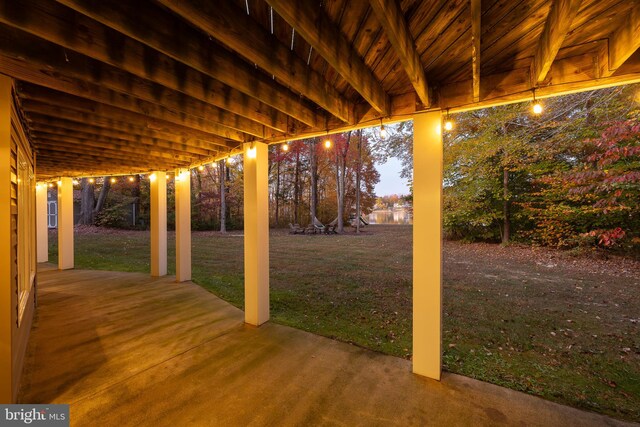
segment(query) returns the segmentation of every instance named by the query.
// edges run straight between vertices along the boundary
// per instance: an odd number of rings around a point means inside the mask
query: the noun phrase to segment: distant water
[[[384,210],[374,211],[369,214],[368,219],[371,224],[412,224],[412,218],[410,212],[405,209],[397,209],[393,210]]]

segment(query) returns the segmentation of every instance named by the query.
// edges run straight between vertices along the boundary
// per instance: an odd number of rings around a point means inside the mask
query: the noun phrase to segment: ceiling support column
[[[413,242],[413,373],[438,380],[441,376],[442,310],[442,196],[443,150],[441,123],[442,118],[441,111],[418,114],[414,115],[414,140],[413,149],[414,165],[413,188],[414,195]]]
[[[269,222],[268,199],[268,145],[263,143],[244,143],[244,264],[245,286],[245,322],[252,325],[259,326],[269,320]]]
[[[58,182],[58,269],[61,270],[74,269],[74,221],[73,198],[73,180],[69,177],[63,177]]]
[[[151,239],[151,276],[158,277],[167,275],[167,202],[166,179],[166,172],[157,171],[150,174],[150,217]]]
[[[46,183],[40,183],[36,185],[36,221],[37,251],[37,263],[48,262],[48,187]]]
[[[182,282],[191,280],[191,204],[190,171],[187,169],[178,169],[175,173],[175,217],[176,239],[176,282]]]

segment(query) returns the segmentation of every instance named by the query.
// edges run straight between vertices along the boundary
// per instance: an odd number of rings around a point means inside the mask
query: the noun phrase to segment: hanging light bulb
[[[227,162],[225,162],[229,165],[233,165],[235,163],[235,159],[231,156],[230,156],[226,158]]]
[[[323,143],[326,149],[327,147],[327,149],[331,148],[332,144],[332,142],[329,136],[329,132],[327,129],[327,134],[325,139]]]
[[[110,180],[111,183],[114,184],[115,184],[117,180],[116,179],[115,177],[112,177]]]
[[[74,186],[79,185],[79,181],[77,179],[73,179],[72,183],[73,183]]]
[[[134,182],[135,180],[136,179],[132,176],[131,176],[128,178],[129,182]]]
[[[541,104],[538,102],[536,102],[533,106],[533,112],[536,114],[540,114],[543,112],[543,108]]]
[[[58,186],[62,186],[62,181],[60,180],[58,180],[57,183]]]
[[[384,140],[387,138],[388,134],[387,130],[386,130],[384,125],[382,122],[382,118],[380,118],[380,137],[383,141]]]
[[[198,170],[201,171],[203,171],[205,167],[203,165],[199,165],[201,166],[198,166]]]
[[[88,181],[89,183],[93,184],[95,181],[95,179],[93,178],[89,178]]]
[[[289,146],[288,142],[285,142],[282,146],[282,150],[286,152],[289,151]]]
[[[247,158],[253,159],[256,158],[257,154],[256,147],[254,144],[255,143],[251,143],[249,147],[248,149],[247,147],[246,154]]]
[[[155,173],[152,173],[149,177],[150,182],[155,182],[155,181],[157,177]]]
[[[533,103],[532,110],[534,114],[538,115],[542,113],[543,112],[543,108],[541,104],[536,100],[535,93],[535,89],[536,88],[532,89],[533,95]]]
[[[189,172],[186,170],[182,170],[175,174],[175,178],[174,178],[176,182],[181,182],[186,181],[189,176]]]
[[[446,112],[446,113],[444,125],[444,129],[447,131],[451,131],[453,128],[453,123],[449,115],[449,110],[447,107]]]
[[[327,129],[326,137],[324,141],[323,140],[324,147],[328,149],[331,148],[332,144],[332,142],[329,136],[329,130]]]
[[[51,181],[48,185],[49,188],[52,188],[54,185]]]

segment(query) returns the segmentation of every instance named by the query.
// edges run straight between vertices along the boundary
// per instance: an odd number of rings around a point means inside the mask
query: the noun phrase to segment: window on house
[[[18,192],[17,196],[18,210],[18,303],[18,322],[21,322],[33,285],[35,279],[36,269],[35,249],[36,245],[35,234],[35,178],[32,163],[29,157],[19,145],[18,150]]]

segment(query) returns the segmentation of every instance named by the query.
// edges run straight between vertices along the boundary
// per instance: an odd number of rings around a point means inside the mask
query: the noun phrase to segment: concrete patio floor
[[[412,375],[410,362],[370,351],[284,326],[269,324],[256,328],[243,325],[243,312],[190,282],[177,284],[172,277],[154,279],[144,274],[78,270],[56,271],[49,265],[41,265],[38,280],[38,309],[32,332],[21,386],[20,401],[26,403],[70,403],[71,424],[77,426],[155,426],[222,425],[226,426],[315,425],[373,426],[378,425],[425,426],[577,426],[630,425],[610,418],[560,405],[518,392],[453,374],[445,374],[441,383]]]

